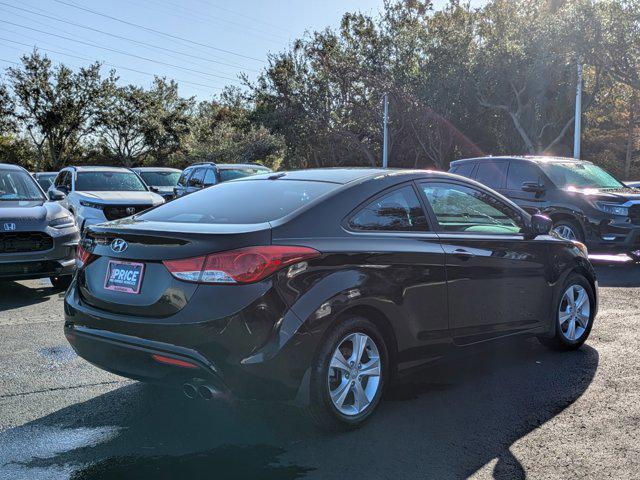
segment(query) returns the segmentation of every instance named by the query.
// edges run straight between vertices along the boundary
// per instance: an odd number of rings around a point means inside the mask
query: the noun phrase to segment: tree
[[[129,85],[124,87],[113,87],[109,92],[108,98],[104,103],[103,107],[98,114],[96,122],[102,148],[118,161],[121,165],[129,167],[136,165],[146,156],[150,148],[145,135],[148,128],[147,121],[152,100],[149,93],[139,87]]]
[[[67,163],[70,155],[84,138],[95,130],[95,119],[104,99],[105,91],[116,81],[114,71],[105,79],[101,78],[99,62],[74,72],[63,64],[54,68],[49,58],[39,54],[35,49],[33,54],[22,56],[22,67],[12,67],[7,69],[7,74],[16,99],[16,116],[38,149],[41,159],[54,169],[59,169]]]
[[[528,154],[562,151],[561,145],[574,122],[573,100],[576,86],[576,66],[581,57],[573,41],[578,36],[583,24],[575,21],[574,4],[570,2],[527,0],[494,0],[482,10],[479,17],[477,50],[474,77],[477,82],[477,98],[481,105],[506,114],[522,143],[522,150]],[[595,67],[591,73],[593,88],[583,104],[583,111],[589,108],[599,87],[600,67]]]
[[[177,83],[172,80],[168,81],[164,78],[156,77],[153,86],[148,93],[148,105],[144,119],[144,136],[148,149],[149,155],[153,157],[158,164],[166,165],[174,154],[186,152],[186,143],[190,130],[190,118],[195,102],[193,98],[183,98],[179,96]]]
[[[3,84],[0,84],[0,136],[14,132],[17,127],[15,120],[14,110],[15,108],[14,102],[9,93],[7,86]]]

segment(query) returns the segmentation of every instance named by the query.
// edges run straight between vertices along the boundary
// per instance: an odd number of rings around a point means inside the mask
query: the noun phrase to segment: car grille
[[[103,210],[105,217],[109,220],[114,220],[130,216],[141,212],[151,207],[153,205],[137,205],[133,206],[121,205],[116,206],[105,206]]]
[[[41,232],[16,232],[14,233],[0,233],[0,253],[20,253],[44,251],[53,248],[53,239],[48,234]]]
[[[0,263],[0,277],[38,274],[43,273],[53,273],[59,270],[60,266],[55,263],[50,261],[29,262],[7,263]]]
[[[629,209],[629,216],[631,223],[635,224],[636,225],[640,225],[640,204],[634,204],[636,205],[632,205]]]

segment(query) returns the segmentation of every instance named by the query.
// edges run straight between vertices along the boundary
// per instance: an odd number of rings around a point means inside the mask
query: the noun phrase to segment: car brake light
[[[185,259],[163,261],[164,265],[175,278],[190,282],[214,284],[220,284],[253,283],[266,278],[278,270],[292,264],[320,256],[320,252],[309,247],[272,245],[249,247],[197,257]]]
[[[76,258],[77,268],[81,268],[85,267],[94,260],[95,260],[96,256],[88,252],[83,248],[81,244],[78,244],[76,251]]]
[[[178,366],[178,367],[194,369],[198,368],[198,366],[189,362],[182,360],[177,359],[156,354],[152,354],[152,357],[156,362],[168,365]]]

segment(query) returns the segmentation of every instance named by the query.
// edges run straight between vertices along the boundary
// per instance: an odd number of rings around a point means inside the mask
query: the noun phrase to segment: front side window
[[[411,186],[405,186],[374,200],[356,213],[349,222],[349,227],[355,230],[376,231],[401,231],[406,232],[427,230],[427,221],[423,209],[415,192]]]
[[[34,179],[27,172],[16,170],[0,170],[0,201],[39,201],[44,199],[44,198]]]
[[[538,167],[533,163],[517,161],[513,161],[510,165],[507,180],[507,189],[512,190],[522,190],[522,184],[526,182],[541,183],[542,179]]]
[[[541,163],[541,167],[557,188],[563,189],[582,189],[587,188],[610,189],[617,189],[624,188],[624,185],[607,172],[599,167],[587,162],[551,162],[547,163]]]
[[[449,232],[501,234],[516,234],[520,232],[522,222],[519,215],[508,206],[496,198],[483,191],[461,185],[442,183],[422,183],[421,187],[433,210],[441,230]]]
[[[189,180],[189,186],[192,187],[198,188],[202,187],[204,183],[204,179],[205,169],[203,168],[197,168],[191,176]]]
[[[178,180],[177,185],[184,187],[186,187],[187,183],[187,179],[190,173],[193,169],[189,168],[188,168],[183,171]]]
[[[138,176],[132,172],[92,171],[94,172],[78,172],[76,182],[76,191],[147,191],[146,187]]]

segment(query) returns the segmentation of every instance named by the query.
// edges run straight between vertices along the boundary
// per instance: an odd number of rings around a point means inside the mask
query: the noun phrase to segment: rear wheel
[[[554,223],[552,230],[560,236],[568,240],[572,240],[583,241],[583,237],[581,228],[579,224],[572,220],[568,220],[564,219],[558,221]]]
[[[542,343],[553,348],[563,350],[573,350],[578,348],[588,339],[593,323],[595,311],[595,298],[593,290],[589,282],[583,276],[576,274],[571,274],[567,280],[556,309],[555,335],[551,338],[539,338]]]
[[[329,429],[358,427],[371,416],[380,402],[386,383],[389,371],[387,347],[381,334],[374,324],[362,317],[352,317],[340,322],[331,332],[321,346],[313,367],[311,378],[311,395],[309,412],[313,418],[321,427]]]
[[[67,275],[63,276],[55,277],[50,277],[50,283],[51,281],[53,287],[58,290],[65,290],[69,287],[70,283],[71,285],[72,275]]]

